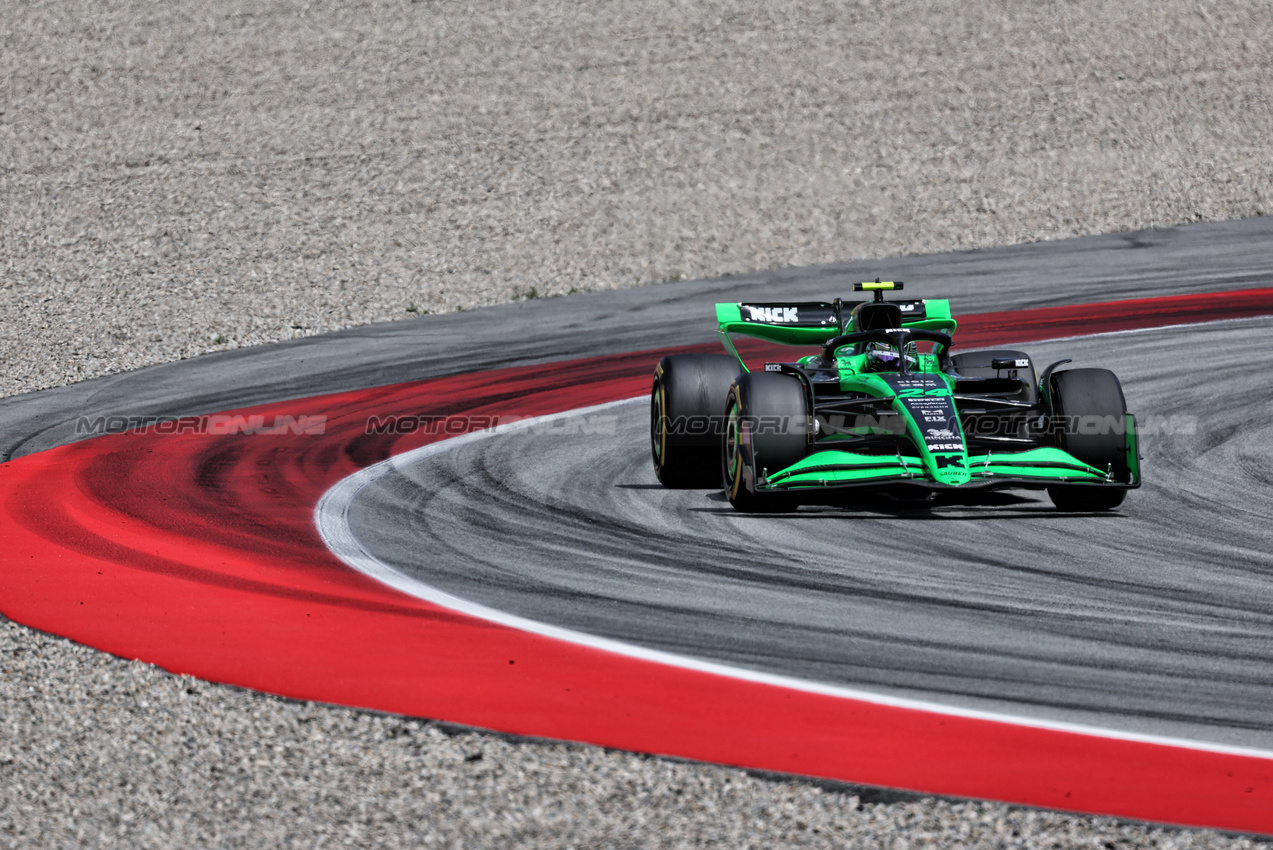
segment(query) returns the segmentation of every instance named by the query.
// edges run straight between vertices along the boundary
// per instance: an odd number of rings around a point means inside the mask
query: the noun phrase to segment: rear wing
[[[715,304],[720,336],[727,338],[729,334],[736,333],[783,344],[817,346],[845,332],[844,324],[855,307],[864,302],[841,300],[837,303],[815,302],[744,302]],[[950,314],[949,301],[943,298],[907,301],[889,301],[900,309],[903,317],[903,327],[953,333],[957,324]]]

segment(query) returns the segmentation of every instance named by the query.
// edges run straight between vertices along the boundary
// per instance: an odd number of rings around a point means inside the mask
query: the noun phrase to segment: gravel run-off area
[[[429,315],[507,301],[799,265],[984,246],[1265,214],[1273,205],[1273,5],[1268,2],[1076,2],[620,3],[296,2],[140,3],[57,0],[0,7],[0,395],[13,395],[165,361],[385,320],[430,321]],[[7,846],[206,846],[1251,847],[1257,840],[971,802],[896,798],[574,745],[517,741],[400,718],[282,700],[178,677],[0,621],[0,844]]]

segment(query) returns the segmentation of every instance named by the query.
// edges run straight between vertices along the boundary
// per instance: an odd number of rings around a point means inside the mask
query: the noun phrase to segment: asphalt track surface
[[[477,543],[487,568],[514,551],[553,569],[502,573],[462,588],[494,603],[753,669],[1111,728],[1268,748],[1269,594],[1265,318],[1026,347],[1046,361],[1050,349],[1123,372],[1131,405],[1144,418],[1160,413],[1196,416],[1194,430],[1175,428],[1145,440],[1147,483],[1116,516],[1060,517],[1035,501],[996,500],[971,510],[939,506],[930,516],[823,510],[790,518],[738,518],[708,493],[666,493],[653,486],[644,449],[645,410],[638,404],[606,434],[547,437],[528,452],[512,436],[481,440],[368,493],[350,510],[362,543],[415,570],[403,524],[443,545],[452,534],[485,529]],[[462,689],[473,650],[464,640],[505,641],[502,634],[416,609],[350,576],[316,538],[309,501],[345,476],[413,445],[360,436],[368,404],[443,408],[452,393],[542,413],[572,396],[570,370],[545,364],[591,355],[619,355],[591,373],[592,387],[607,391],[606,375],[620,376],[630,398],[647,379],[645,361],[623,354],[709,340],[713,300],[821,298],[873,276],[909,279],[907,295],[954,298],[957,314],[1267,287],[1273,283],[1272,223],[1260,220],[525,303],[175,363],[0,403],[0,435],[11,458],[69,443],[79,416],[187,416],[348,390],[278,408],[297,415],[339,411],[319,450],[285,438],[115,436],[12,463],[6,504],[14,520],[1,577],[18,619],[126,655],[217,679],[312,698],[448,718],[442,679],[393,679],[393,668],[413,654],[403,643],[396,658],[322,655],[356,633],[365,645],[370,616],[389,626],[378,638],[457,634],[455,655],[416,659],[457,676]],[[501,689],[468,691],[469,711],[462,722],[517,731],[509,710],[529,719],[524,734],[575,738],[570,726],[511,704]],[[631,706],[643,705],[649,725],[616,745],[740,764],[684,731],[679,748],[663,749],[656,742],[676,732],[652,719],[658,695],[631,691]],[[1172,820],[1171,803],[1105,808],[1099,796],[1001,793],[943,782],[924,787],[1091,811],[1114,811]],[[184,608],[156,608],[143,593],[151,586],[187,600],[190,580],[204,587],[200,601],[221,600],[202,627],[215,629],[220,646],[182,642],[192,622]],[[891,546],[847,571],[841,547],[880,544],[859,528],[906,536],[910,557],[898,558]],[[598,688],[636,668],[539,644],[546,656],[591,665]],[[541,401],[501,396],[500,373],[536,386],[536,373],[556,374]],[[877,749],[878,783],[908,787],[890,749],[909,746],[904,738]],[[785,713],[782,695],[735,689],[767,703],[738,717],[768,724]],[[36,575],[26,566],[48,542],[62,539],[67,556]],[[303,655],[304,664],[261,654],[258,633]],[[541,682],[545,707],[585,704],[548,695],[564,681],[547,669]],[[1249,828],[1268,827],[1258,810],[1227,820],[1188,820]],[[947,776],[962,777],[974,755],[949,747]],[[1010,732],[999,752],[1020,767],[1041,756],[1013,749]],[[184,482],[181,499],[156,499],[155,481]],[[1068,738],[1037,734],[1033,739],[1064,760]],[[800,771],[780,739],[770,769]],[[805,700],[808,718],[857,712]],[[287,599],[296,619],[264,621],[251,611],[281,611]],[[488,647],[504,678],[514,675],[503,646]],[[371,691],[358,683],[358,671],[385,667]],[[67,576],[64,587],[95,587],[86,600],[52,587]],[[527,600],[524,590],[549,583],[550,600]],[[1071,752],[1069,776],[1081,776],[1085,755]],[[470,373],[518,364],[506,373],[486,372],[478,387]],[[349,674],[314,678],[337,661]],[[977,543],[1000,539],[997,559]],[[428,488],[415,487],[410,475],[431,474]],[[57,492],[66,494],[66,510],[51,510]],[[1229,762],[1200,755],[1214,770]]]
[[[907,281],[907,297],[950,297],[956,315],[1266,286],[1273,282],[1273,216],[974,251],[851,263],[521,302],[470,312],[373,325],[296,341],[205,356],[0,400],[0,460],[17,457],[76,440],[76,418],[105,415],[188,416],[288,399],[497,368],[715,341],[712,304],[719,301],[790,299],[816,300],[847,293],[852,282],[880,278]]]
[[[986,493],[976,505],[941,505],[926,511],[868,499],[848,508],[806,507],[792,517],[737,515],[718,491],[665,491],[653,477],[648,448],[648,406],[644,399],[588,416],[464,443],[390,472],[362,490],[349,509],[350,527],[366,552],[406,575],[460,598],[529,619],[652,649],[782,675],[967,708],[1273,750],[1273,556],[1266,545],[1273,520],[1273,426],[1268,417],[1273,391],[1264,375],[1273,374],[1272,320],[1248,320],[1026,345],[1042,365],[1070,355],[1078,366],[1106,365],[1124,378],[1130,406],[1149,430],[1143,437],[1148,483],[1113,514],[1060,515],[1042,492]]]

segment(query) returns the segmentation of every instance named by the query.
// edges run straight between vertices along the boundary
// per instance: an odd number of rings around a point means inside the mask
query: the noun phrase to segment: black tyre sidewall
[[[1102,369],[1074,369],[1051,375],[1053,416],[1065,424],[1058,433],[1058,446],[1083,462],[1104,471],[1112,465],[1115,478],[1125,478],[1127,471],[1125,436],[1119,432],[1125,420],[1126,405],[1120,382],[1112,371]],[[1077,419],[1080,426],[1085,422],[1102,423],[1101,429],[1095,433],[1083,433],[1083,427],[1072,427]],[[1119,429],[1103,427],[1106,423]]]
[[[721,486],[720,458],[723,429],[720,413],[732,382],[741,370],[738,360],[728,355],[692,354],[663,357],[655,373],[651,395],[651,449],[656,475],[663,485],[670,488],[713,488]],[[694,423],[694,427],[686,429],[680,423]]]
[[[1121,505],[1126,495],[1127,490],[1119,488],[1104,488],[1091,486],[1055,485],[1048,488],[1048,494],[1057,509],[1068,512],[1090,512],[1111,510]]]
[[[778,472],[808,455],[811,421],[803,385],[795,378],[775,373],[753,372],[738,376],[729,392],[726,416],[737,406],[738,417],[749,424],[749,448],[741,449],[742,458],[730,458],[727,445],[722,444],[721,463],[727,494],[736,509],[751,512],[774,512],[793,510],[798,503],[794,494],[757,493],[750,489],[735,464],[742,463],[752,466],[758,474]]]
[[[1074,369],[1052,374],[1050,381],[1054,421],[1062,423],[1057,435],[1058,446],[1079,460],[1102,471],[1112,470],[1115,480],[1126,481],[1129,475],[1125,436],[1113,427],[1106,428],[1105,424],[1122,426],[1126,418],[1126,402],[1120,383],[1112,371],[1102,369]],[[1058,509],[1069,511],[1093,511],[1110,510],[1122,503],[1126,491],[1120,488],[1055,485],[1048,488],[1049,495]],[[1103,425],[1093,433],[1083,433],[1082,422],[1099,423]]]

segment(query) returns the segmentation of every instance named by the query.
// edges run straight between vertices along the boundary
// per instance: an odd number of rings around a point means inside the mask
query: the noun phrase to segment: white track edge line
[[[426,458],[483,439],[543,425],[557,419],[588,415],[607,409],[644,401],[645,395],[536,417],[439,441],[390,458],[351,474],[326,490],[315,508],[314,523],[328,550],[348,566],[377,581],[413,597],[462,614],[540,636],[671,667],[802,692],[936,714],[1079,735],[1261,759],[1273,759],[1273,751],[1119,730],[1062,721],[1053,721],[916,700],[752,670],[640,646],[540,622],[466,600],[408,576],[367,552],[350,529],[348,513],[359,492],[389,473],[414,464]],[[1245,319],[1198,323],[1193,326]]]

